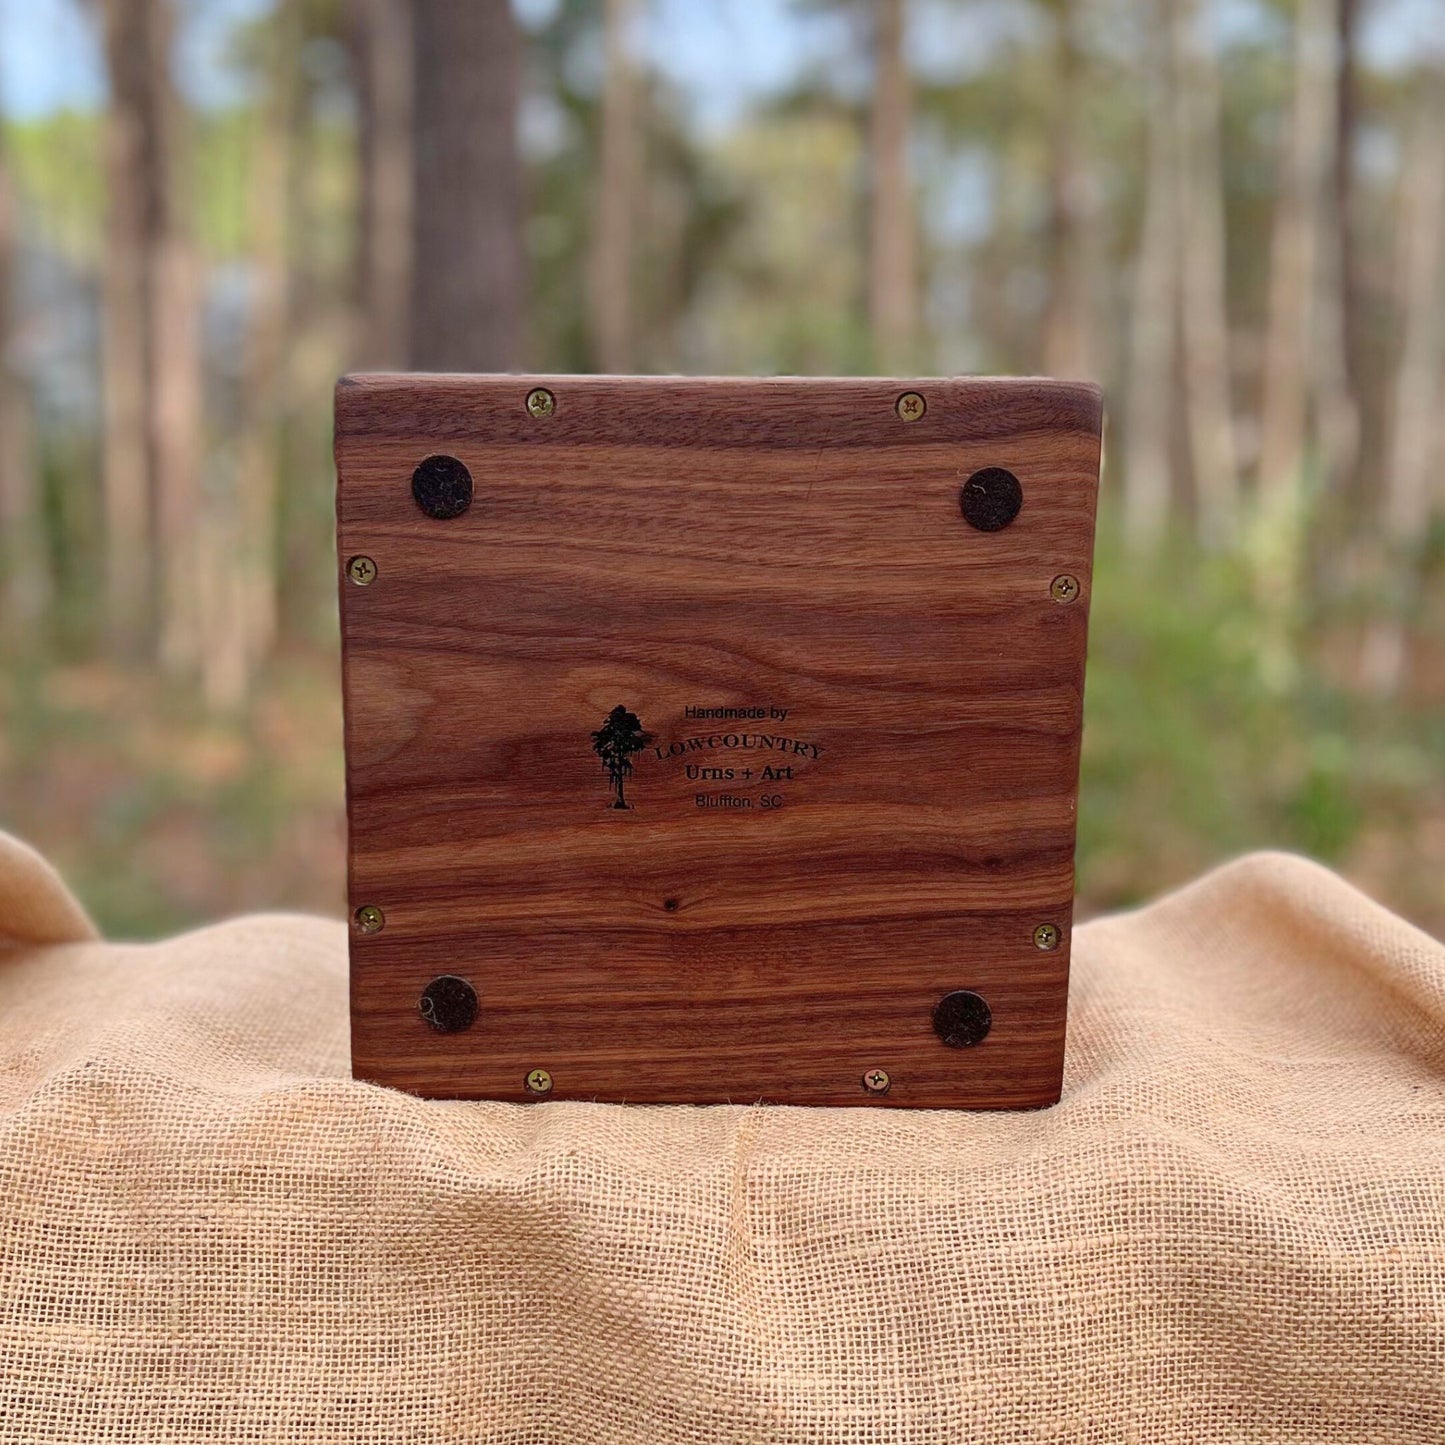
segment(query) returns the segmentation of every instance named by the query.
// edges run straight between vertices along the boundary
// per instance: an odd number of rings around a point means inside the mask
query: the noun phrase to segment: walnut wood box
[[[341,380],[336,393],[336,457],[350,851],[352,1056],[355,1076],[434,1097],[998,1108],[1042,1106],[1058,1099],[1064,1052],[1080,731],[1101,421],[1096,387],[1045,380],[850,380],[358,375]]]

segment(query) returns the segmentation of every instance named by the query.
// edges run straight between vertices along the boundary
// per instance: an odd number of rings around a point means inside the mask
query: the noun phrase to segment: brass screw
[[[1048,923],[1042,923],[1035,928],[1033,935],[1033,940],[1037,948],[1044,951],[1052,951],[1058,947],[1061,937],[1060,930],[1055,925]]]
[[[890,1075],[882,1069],[874,1068],[866,1072],[862,1077],[862,1084],[866,1091],[879,1095],[887,1093],[891,1085]]]
[[[363,555],[357,555],[350,560],[347,570],[350,578],[356,585],[363,586],[370,585],[376,578],[378,570],[376,564],[370,557]]]
[[[384,926],[385,920],[382,910],[374,905],[363,905],[355,911],[354,919],[358,931],[364,934],[374,934],[380,932]]]
[[[1063,603],[1069,603],[1076,599],[1080,591],[1080,585],[1077,578],[1069,574],[1061,574],[1053,579],[1050,585],[1050,593],[1054,600]]]
[[[541,419],[549,417],[556,411],[556,399],[552,392],[544,388],[536,388],[528,393],[525,404],[528,412],[533,418]]]
[[[530,1071],[526,1077],[525,1083],[529,1092],[540,1095],[549,1093],[553,1086],[553,1080],[551,1075],[546,1069],[538,1068]]]
[[[906,422],[915,422],[921,419],[926,411],[926,402],[924,397],[916,391],[909,391],[900,395],[895,404],[895,411],[899,418]]]

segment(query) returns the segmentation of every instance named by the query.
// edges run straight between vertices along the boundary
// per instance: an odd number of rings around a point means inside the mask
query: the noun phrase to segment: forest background
[[[0,0],[0,821],[54,857],[108,931],[145,936],[244,908],[343,908],[344,854],[329,394],[336,374],[360,367],[700,373],[1048,373],[1102,380],[1110,412],[1086,707],[1078,887],[1085,912],[1132,903],[1248,847],[1286,846],[1321,858],[1424,926],[1445,934],[1445,72],[1445,0],[515,0]]]

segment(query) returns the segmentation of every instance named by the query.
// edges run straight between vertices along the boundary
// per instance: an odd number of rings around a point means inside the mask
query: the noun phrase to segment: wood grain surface
[[[353,1073],[428,1096],[528,1100],[528,1072],[548,1070],[554,1099],[1031,1108],[1058,1098],[1064,1049],[1081,711],[1101,421],[1097,388],[1046,380],[846,380],[362,375],[342,379],[335,394],[351,905],[382,910],[380,932],[352,931]],[[1024,494],[1016,520],[996,532],[975,529],[959,510],[963,483],[987,466],[1012,471]],[[471,506],[448,521],[426,516],[412,495],[414,469],[436,454],[461,460],[474,480]],[[932,1026],[934,1004],[959,988],[987,999],[993,1028],[976,1047],[946,1047]],[[481,1008],[470,1029],[439,1033],[417,1004],[429,980],[449,973],[472,984]],[[592,742],[619,705],[649,734],[618,787]],[[525,398],[538,386],[556,396],[553,415],[531,416]],[[921,420],[902,421],[895,404],[909,390],[926,399]],[[862,1075],[881,1068],[892,1080],[886,1094],[866,1091]],[[348,577],[355,556],[375,564],[368,586]],[[1039,923],[1061,931],[1056,950],[1035,946]],[[1077,596],[1056,601],[1051,583],[1076,577]],[[763,711],[763,717],[709,718],[717,708]]]

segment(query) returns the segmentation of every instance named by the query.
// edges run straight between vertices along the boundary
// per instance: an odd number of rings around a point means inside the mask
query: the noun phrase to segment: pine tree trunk
[[[1176,160],[1169,99],[1171,80],[1169,30],[1172,0],[1151,0],[1148,43],[1146,170],[1144,213],[1135,264],[1126,418],[1123,511],[1124,538],[1132,550],[1145,551],[1157,545],[1167,528],[1171,497],[1170,417],[1172,411],[1178,311],[1178,222],[1174,176]]]
[[[873,36],[874,83],[870,138],[869,301],[875,351],[883,371],[904,374],[916,363],[916,240],[908,156],[908,141],[911,113],[911,85],[905,54],[904,0],[875,0]]]
[[[1317,195],[1318,261],[1315,280],[1313,332],[1309,348],[1310,378],[1319,448],[1321,488],[1332,499],[1344,499],[1351,492],[1359,461],[1361,414],[1351,361],[1349,279],[1345,269],[1350,256],[1349,221],[1346,209],[1350,179],[1347,156],[1340,149],[1351,144],[1352,73],[1341,46],[1351,39],[1344,10],[1353,0],[1331,0],[1329,15],[1323,19],[1318,58],[1328,89],[1328,118],[1322,126]]]
[[[1181,330],[1182,386],[1201,541],[1219,546],[1233,539],[1239,527],[1239,467],[1232,410],[1228,320],[1225,289],[1226,265],[1222,168],[1220,150],[1221,108],[1219,71],[1212,38],[1200,34],[1201,18],[1196,0],[1176,0],[1172,13],[1173,107],[1178,150],[1176,205],[1180,229]]]
[[[107,542],[114,625],[127,645],[150,632],[164,667],[186,669],[198,660],[200,376],[199,273],[182,214],[179,151],[180,107],[170,73],[173,21],[167,0],[106,0],[106,49],[111,85],[107,174],[110,212],[105,261],[107,430],[106,443]]]
[[[173,673],[192,672],[200,663],[203,647],[199,618],[201,493],[199,484],[201,391],[200,356],[200,277],[197,258],[187,238],[169,225],[151,250],[149,292],[152,342],[151,407],[152,452],[157,501],[157,555],[160,566],[160,627],[157,653],[164,668]]]
[[[1301,0],[1295,15],[1294,92],[1284,136],[1270,258],[1270,278],[1261,405],[1261,429],[1257,510],[1250,539],[1258,606],[1257,651],[1261,677],[1280,691],[1292,685],[1296,672],[1291,634],[1300,607],[1308,493],[1310,403],[1324,370],[1317,349],[1334,343],[1321,302],[1321,236],[1326,224],[1334,134],[1336,0]]]
[[[412,246],[412,42],[410,16],[405,0],[358,0],[352,32],[360,94],[359,147],[361,197],[357,288],[361,309],[357,365],[372,369],[403,367],[407,358]]]
[[[1295,21],[1293,98],[1282,151],[1270,259],[1270,281],[1261,411],[1260,491],[1268,498],[1295,498],[1302,491],[1306,456],[1311,346],[1316,339],[1315,306],[1320,235],[1326,179],[1332,162],[1335,22],[1335,0],[1300,0]]]
[[[148,363],[145,254],[149,232],[145,188],[138,178],[154,167],[152,125],[148,101],[151,5],[102,0],[110,96],[105,118],[106,234],[102,254],[103,475],[106,567],[106,620],[113,646],[125,654],[137,654],[149,639],[154,617],[154,575],[151,551],[153,499],[148,430]]]
[[[1366,684],[1379,695],[1396,694],[1406,680],[1410,615],[1417,596],[1422,555],[1432,514],[1445,503],[1445,490],[1440,481],[1445,452],[1440,440],[1440,414],[1445,401],[1445,73],[1432,71],[1422,89],[1420,106],[1401,181],[1396,269],[1404,337],[1390,404],[1382,531],[1386,550],[1383,585],[1392,613],[1371,631],[1362,664]]]
[[[509,0],[413,0],[413,181],[411,365],[420,370],[502,371],[520,362],[523,285],[521,173],[516,134],[520,61],[518,36]]]
[[[17,331],[16,284],[17,235],[15,201],[7,153],[0,137],[0,626],[14,645],[30,641],[48,602],[49,592],[40,491],[31,445],[30,415],[26,385],[15,358],[14,345]]]
[[[1084,57],[1079,46],[1077,0],[1053,0],[1053,60],[1054,98],[1049,128],[1048,171],[1049,213],[1048,241],[1050,284],[1043,326],[1043,367],[1050,376],[1091,378],[1097,367],[1094,317],[1092,313],[1093,273],[1089,252],[1091,195],[1083,144]]]
[[[635,0],[604,0],[604,52],[605,74],[601,114],[600,163],[589,271],[591,316],[596,357],[602,372],[626,374],[635,368],[633,333],[633,218],[638,201],[642,158],[637,110],[637,84],[630,47]]]
[[[292,132],[297,92],[296,58],[302,45],[299,0],[278,0],[261,39],[265,42],[264,89],[254,134],[247,191],[248,254],[253,280],[242,354],[240,417],[234,490],[226,505],[229,525],[207,529],[205,576],[234,575],[213,591],[205,633],[203,679],[207,699],[216,707],[235,707],[245,698],[252,678],[274,648],[278,628],[277,527],[287,373],[285,343],[288,308],[289,216]]]
[[[1359,121],[1358,29],[1360,0],[1338,0],[1335,166],[1333,196],[1335,208],[1336,250],[1340,295],[1343,360],[1348,388],[1358,414],[1363,416],[1362,394],[1365,365],[1361,352],[1364,321],[1362,314],[1363,292],[1356,228],[1356,150]]]

